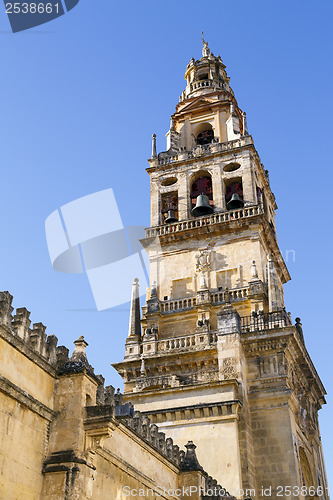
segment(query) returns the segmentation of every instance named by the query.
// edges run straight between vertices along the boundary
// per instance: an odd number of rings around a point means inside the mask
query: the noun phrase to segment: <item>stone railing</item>
[[[160,302],[160,312],[164,313],[181,311],[194,308],[196,305],[196,300],[195,296],[190,298],[186,298],[174,300],[171,300]]]
[[[245,299],[248,297],[249,293],[249,287],[243,287],[241,288],[240,288],[228,290],[230,300],[233,301]],[[226,293],[225,291],[221,291],[219,292],[211,293],[211,300],[213,304],[217,304],[222,303],[225,301],[225,297]]]
[[[159,226],[146,229],[146,238],[150,238],[174,233],[182,231],[187,231],[196,228],[211,225],[222,223],[227,223],[236,220],[246,219],[263,213],[263,208],[258,205],[252,205],[254,206],[244,207],[240,209],[223,212],[214,213],[210,215],[202,217]]]
[[[248,135],[244,136],[241,136],[237,139],[231,141],[220,143],[222,142],[212,142],[211,144],[203,145],[199,145],[188,151],[184,150],[179,152],[178,155],[170,156],[161,156],[155,159],[157,160],[159,165],[164,165],[194,158],[202,156],[207,154],[211,154],[228,151],[239,148],[245,146],[253,144],[252,136]]]
[[[183,101],[193,92],[200,89],[211,88],[220,90],[224,91],[225,98],[230,98],[230,93],[226,88],[225,83],[217,80],[210,79],[206,79],[189,83],[186,88],[179,97],[179,102]]]
[[[160,302],[160,312],[164,314],[180,312],[195,308],[197,304],[197,300],[195,296],[193,296],[186,298],[182,298]],[[230,300],[233,301],[242,300],[247,298],[249,294],[249,287],[242,287],[228,290]],[[211,293],[211,304],[219,304],[224,302],[226,297],[226,291],[220,291]]]
[[[201,80],[190,83],[189,87],[189,91],[191,92],[201,88],[212,87],[217,88],[224,89],[225,86],[223,82],[220,82],[216,80],[210,79],[206,79],[208,80]]]
[[[177,351],[186,350],[196,350],[204,348],[202,347],[208,348],[215,347],[217,341],[217,337],[216,332],[206,331],[208,332],[201,332],[189,335],[182,336],[163,340],[159,340],[157,343],[157,352],[162,353],[167,353]]]

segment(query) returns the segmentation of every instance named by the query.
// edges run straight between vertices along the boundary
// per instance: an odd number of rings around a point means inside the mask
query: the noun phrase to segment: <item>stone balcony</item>
[[[154,238],[159,236],[177,233],[183,231],[189,231],[196,228],[207,226],[212,226],[218,224],[226,224],[237,220],[248,219],[263,214],[265,209],[260,205],[254,205],[252,206],[244,207],[239,209],[222,212],[214,213],[210,215],[163,225],[152,227],[146,229],[146,238]]]
[[[200,332],[198,329],[195,333],[166,339],[152,339],[143,341],[143,356],[146,357],[166,355],[173,355],[182,353],[216,349],[218,334],[218,330],[210,331],[208,326],[203,326]],[[285,328],[292,326],[292,322],[289,314],[284,310],[264,314],[262,310],[249,316],[244,316],[240,318],[240,334],[253,333],[265,334],[269,330]]]

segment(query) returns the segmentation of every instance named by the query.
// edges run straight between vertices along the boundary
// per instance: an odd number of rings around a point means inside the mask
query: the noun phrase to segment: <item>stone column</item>
[[[225,202],[223,184],[221,172],[221,167],[219,166],[214,168],[212,178],[213,195],[214,205],[216,211],[220,211],[225,210]]]
[[[242,181],[243,187],[243,198],[245,206],[250,205],[256,204],[257,202],[256,189],[253,168],[251,161],[250,156],[248,156],[242,159],[243,171]]]
[[[157,184],[157,180],[153,178],[151,178],[151,185],[150,189],[151,201],[151,225],[152,227],[160,225],[160,213],[161,209],[160,204],[160,193]]]
[[[178,213],[179,221],[189,219],[190,215],[189,187],[189,181],[188,177],[186,173],[180,173],[178,179],[179,190],[178,191]]]

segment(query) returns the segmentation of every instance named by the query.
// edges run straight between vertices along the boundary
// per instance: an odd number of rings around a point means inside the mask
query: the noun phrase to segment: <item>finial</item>
[[[181,466],[182,470],[189,471],[198,471],[203,470],[203,469],[198,460],[195,452],[196,446],[193,442],[194,441],[187,441],[189,442],[185,445],[186,451],[187,449],[186,454],[184,458],[184,460]]]
[[[153,134],[152,137],[152,154],[151,158],[156,158],[157,154],[156,147],[156,134]]]
[[[242,112],[243,128],[243,135],[248,135],[248,128],[247,123],[246,112],[244,111]]]
[[[140,372],[141,375],[145,375],[146,374],[145,363],[144,357],[142,355],[142,358]]]
[[[73,342],[75,345],[75,352],[81,352],[85,353],[85,347],[89,346],[88,345],[88,343],[84,340],[84,336],[81,335],[77,340]]]
[[[75,342],[74,340],[75,348],[72,355],[70,359],[70,362],[79,363],[84,367],[89,368],[89,364],[86,355],[85,349],[88,345],[89,344],[85,341],[83,336],[81,335]]]
[[[208,46],[208,42],[206,42],[204,38],[204,33],[202,29],[202,40],[203,46],[202,53],[203,57],[208,57],[210,53],[210,50]]]

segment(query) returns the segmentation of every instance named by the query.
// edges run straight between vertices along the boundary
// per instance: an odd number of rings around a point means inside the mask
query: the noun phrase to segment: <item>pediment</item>
[[[218,100],[209,98],[198,97],[190,103],[186,105],[179,110],[179,112],[186,112],[195,110],[209,106],[214,103],[218,102]]]

